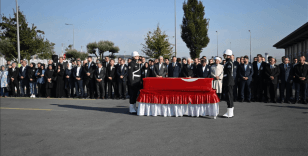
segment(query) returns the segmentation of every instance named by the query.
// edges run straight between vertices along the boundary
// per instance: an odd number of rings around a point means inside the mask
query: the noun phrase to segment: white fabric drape
[[[158,104],[144,103],[140,103],[138,102],[139,107],[138,108],[137,115],[140,116],[165,116],[163,117],[171,116],[180,117],[184,115],[192,116],[194,117],[205,116],[209,116],[216,117],[219,113],[219,103],[211,104],[186,104],[188,105],[182,104]]]

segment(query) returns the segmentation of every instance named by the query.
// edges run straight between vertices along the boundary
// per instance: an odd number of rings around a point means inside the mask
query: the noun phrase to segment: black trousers
[[[120,81],[122,80],[118,81],[118,86],[119,94],[119,98],[125,98],[126,96],[126,81]]]
[[[235,81],[234,79],[233,93],[233,99],[236,100],[238,99],[239,90],[238,87],[238,82],[237,77]]]
[[[85,81],[85,85],[87,89],[87,97],[94,98],[94,84],[93,79],[89,79]]]
[[[46,87],[46,97],[51,97],[51,92],[53,89],[54,88],[50,88]]]
[[[251,81],[241,80],[240,85],[241,83],[241,90],[240,88],[241,92],[241,99],[244,100],[246,96],[246,99],[250,101],[251,99],[251,91],[250,93],[251,87]]]
[[[234,107],[233,100],[233,86],[226,86],[225,89],[226,87],[226,91],[225,91],[228,108],[230,108]]]
[[[301,100],[305,101],[306,99],[306,95],[305,97],[306,91],[306,84],[302,83],[295,83],[295,100],[298,101],[300,97],[301,99]]]
[[[266,98],[265,99],[266,101],[273,100],[271,101],[276,101],[277,97],[277,84],[274,84],[270,82],[266,83],[266,88],[265,92],[266,90],[265,94]]]
[[[291,84],[288,82],[281,82],[279,85],[280,96],[280,100],[285,100],[290,101],[290,97],[292,89],[291,91]],[[284,92],[286,91],[286,97],[284,93]]]
[[[253,84],[254,86],[253,91],[254,89],[253,93],[254,95],[254,100],[256,101],[258,101],[256,100],[261,101],[263,97],[263,79],[254,79],[254,83]]]
[[[9,95],[15,96],[19,96],[20,94],[19,86],[19,82],[15,79],[15,80],[10,82],[11,92],[10,90],[11,94]],[[17,95],[15,91],[15,90],[15,86],[17,89]]]
[[[137,100],[137,95],[140,89],[141,88],[132,87],[131,85],[130,89],[130,93],[129,91],[130,97],[130,101],[129,99],[130,104],[135,104]]]
[[[108,96],[107,95],[108,91],[107,93],[108,80],[109,80],[106,76],[104,81],[105,83],[104,82],[105,95],[106,99]]]
[[[114,91],[114,95],[113,98],[117,97],[116,96],[116,91],[115,93],[116,89],[115,91],[116,82],[113,80],[108,80],[108,98],[112,98],[112,87]]]
[[[105,95],[105,84],[103,79],[101,82],[96,81],[96,84],[95,82],[96,85],[95,84],[96,90],[97,95],[98,99],[99,97],[103,98]]]
[[[38,96],[40,97],[44,97],[45,95],[45,90],[46,92],[45,85],[46,84],[37,83],[38,89]]]

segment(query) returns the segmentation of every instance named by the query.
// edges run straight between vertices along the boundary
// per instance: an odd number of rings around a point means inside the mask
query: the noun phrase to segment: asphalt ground
[[[83,155],[153,155],[213,155],[218,156],[222,155],[235,156],[242,155],[270,156],[280,155],[295,156],[308,155],[308,105],[298,104],[246,103],[235,103],[234,118],[226,119],[219,116],[216,120],[206,117],[142,117],[128,113],[128,100],[57,99],[1,98],[1,126],[1,150],[1,156],[15,156],[27,155],[31,156],[42,155],[72,155],[76,156]],[[220,116],[227,110],[226,102],[220,102]]]

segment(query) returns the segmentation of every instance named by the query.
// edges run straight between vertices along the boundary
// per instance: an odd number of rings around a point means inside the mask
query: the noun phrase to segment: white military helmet
[[[136,51],[135,50],[132,54],[132,57],[139,56],[140,56],[138,52]]]
[[[232,50],[228,49],[226,50],[225,50],[223,54],[231,56],[232,54]]]

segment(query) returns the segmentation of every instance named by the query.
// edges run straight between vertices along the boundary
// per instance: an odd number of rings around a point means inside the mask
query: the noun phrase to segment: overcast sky
[[[166,32],[169,36],[170,42],[174,44],[175,27],[174,10],[174,0],[81,0],[19,0],[18,3],[30,24],[34,23],[39,29],[45,31],[45,37],[56,44],[55,47],[56,54],[61,54],[62,50],[62,43],[66,46],[73,43],[73,26],[68,26],[64,23],[74,24],[75,30],[75,49],[86,51],[86,45],[90,42],[104,40],[109,40],[114,42],[120,49],[119,54],[130,54],[134,51],[141,51],[145,36],[148,31],[153,31],[159,22],[162,30]],[[249,53],[250,49],[249,34],[248,30],[251,30],[252,42],[252,55],[254,56],[259,53],[263,54],[267,52],[274,56],[280,56],[284,54],[284,50],[274,48],[273,45],[308,21],[308,1],[306,0],[243,0],[202,0],[205,7],[205,17],[210,19],[209,32],[210,41],[207,47],[203,49],[201,55],[212,56],[216,55],[217,51],[217,36],[216,31],[218,31],[218,51],[220,56],[225,49],[230,48],[231,41],[231,48],[236,56],[241,56]],[[181,38],[181,26],[183,15],[182,7],[184,0],[176,0],[176,25],[177,47],[178,57],[188,57],[190,52]],[[1,14],[7,15],[12,15],[16,5],[14,0],[1,0]]]

